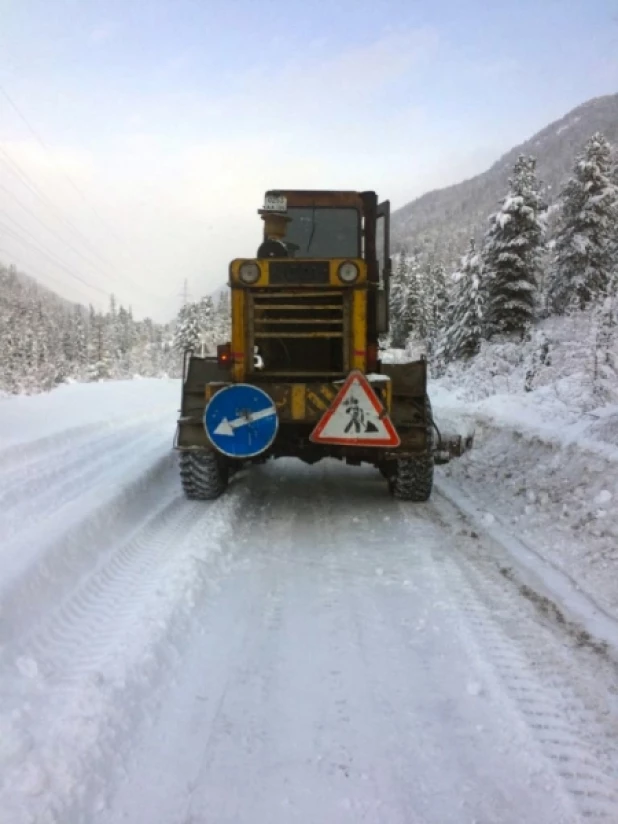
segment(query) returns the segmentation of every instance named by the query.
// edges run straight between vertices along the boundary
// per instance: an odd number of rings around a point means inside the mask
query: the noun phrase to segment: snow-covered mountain
[[[392,217],[393,249],[396,253],[403,245],[410,251],[420,245],[435,251],[447,266],[455,262],[465,250],[470,236],[480,237],[487,227],[487,217],[496,210],[507,189],[507,182],[517,156],[521,153],[536,156],[538,177],[547,188],[545,194],[550,202],[558,193],[560,186],[569,175],[576,155],[593,133],[600,130],[613,145],[618,144],[618,94],[593,99],[571,111],[504,155],[486,172],[456,185],[427,193],[394,212]]]

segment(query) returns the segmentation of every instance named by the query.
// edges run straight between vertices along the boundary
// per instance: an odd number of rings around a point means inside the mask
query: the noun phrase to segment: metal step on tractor
[[[280,457],[296,457],[311,464],[329,456],[353,465],[372,464],[383,474],[394,497],[422,503],[431,497],[435,464],[461,453],[472,445],[457,437],[443,441],[435,424],[427,388],[427,365],[425,359],[403,364],[382,363],[377,342],[389,330],[390,234],[390,203],[379,203],[375,192],[274,190],[266,192],[262,209],[263,237],[255,258],[232,260],[228,271],[231,294],[231,341],[218,345],[216,358],[184,353],[181,409],[174,444],[180,455],[180,479],[188,499],[214,499],[224,491],[232,473],[242,466]]]

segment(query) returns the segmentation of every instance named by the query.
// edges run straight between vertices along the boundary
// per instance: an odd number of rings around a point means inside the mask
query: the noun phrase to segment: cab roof
[[[265,192],[265,196],[285,196],[289,206],[296,207],[328,206],[351,207],[366,210],[377,203],[376,193],[372,191],[361,192],[346,190],[303,190],[281,189],[270,189]]]

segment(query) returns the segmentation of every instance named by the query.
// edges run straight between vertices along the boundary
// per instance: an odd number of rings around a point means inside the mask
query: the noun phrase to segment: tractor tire
[[[425,502],[429,500],[433,488],[434,464],[432,456],[423,455],[416,458],[401,458],[396,461],[396,473],[389,483],[391,492],[394,497],[401,500],[416,502]]]
[[[212,500],[218,498],[227,488],[229,477],[228,468],[224,461],[216,452],[208,450],[181,452],[180,457],[180,474],[182,486],[186,497],[191,500]]]
[[[425,412],[427,419],[427,436],[428,452],[413,458],[400,458],[395,461],[396,466],[394,474],[389,480],[389,487],[392,495],[401,500],[416,502],[425,502],[429,500],[433,489],[434,473],[434,433],[432,408],[429,397],[425,396]]]

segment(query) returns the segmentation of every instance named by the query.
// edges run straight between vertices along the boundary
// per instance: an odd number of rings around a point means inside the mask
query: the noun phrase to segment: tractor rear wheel
[[[218,498],[227,488],[229,477],[228,467],[223,458],[213,451],[209,450],[193,450],[180,453],[180,475],[183,488],[186,498],[193,500],[212,500]]]
[[[432,494],[434,475],[434,430],[432,409],[429,397],[425,395],[424,404],[424,410],[426,425],[426,440],[427,452],[416,457],[401,458],[394,461],[395,467],[392,475],[388,480],[390,490],[393,496],[401,500],[416,502],[427,502]]]
[[[433,457],[428,454],[413,458],[401,458],[396,461],[396,470],[394,475],[389,481],[390,490],[394,497],[403,500],[415,502],[424,502],[430,499],[433,487],[434,466]]]

